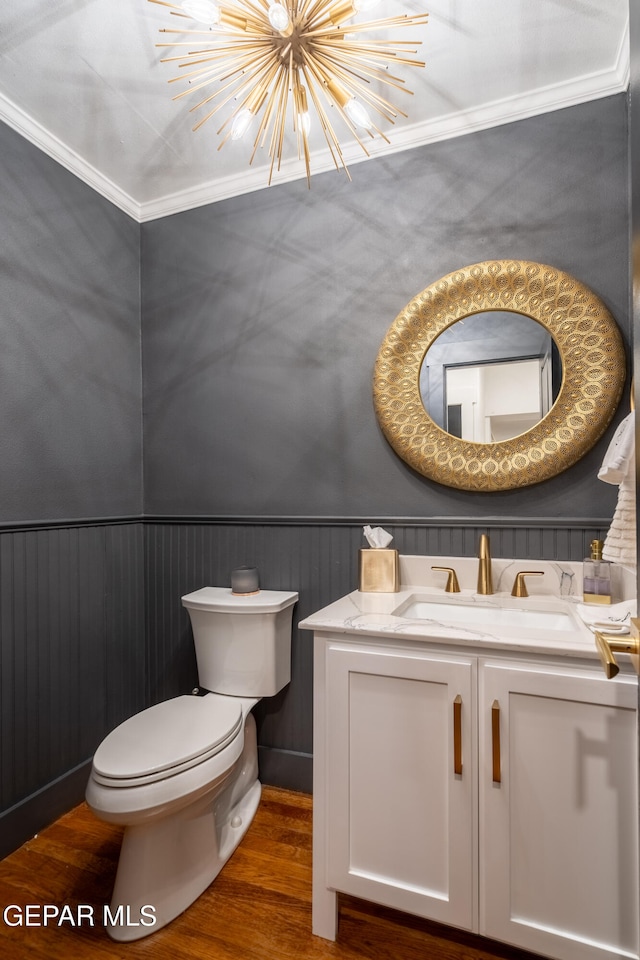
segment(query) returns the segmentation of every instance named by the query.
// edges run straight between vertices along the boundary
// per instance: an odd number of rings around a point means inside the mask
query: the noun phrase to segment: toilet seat
[[[219,753],[235,740],[243,727],[242,704],[237,698],[209,694],[202,697],[185,695],[174,698],[151,707],[125,721],[112,731],[98,747],[93,760],[93,778],[99,783],[116,788],[142,785],[165,779],[199,764]]]

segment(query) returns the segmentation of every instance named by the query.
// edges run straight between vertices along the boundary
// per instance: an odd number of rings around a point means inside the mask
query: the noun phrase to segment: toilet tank
[[[234,595],[230,588],[205,587],[182,597],[182,603],[188,611],[193,631],[200,686],[209,691],[233,696],[262,697],[273,696],[289,682],[291,677],[291,640],[293,607],[298,598],[297,592],[262,590],[253,595]]]

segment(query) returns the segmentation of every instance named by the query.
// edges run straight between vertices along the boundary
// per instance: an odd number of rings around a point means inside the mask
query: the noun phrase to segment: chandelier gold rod
[[[314,66],[305,55],[305,51],[303,49],[303,58],[302,71],[321,123],[322,128],[337,169],[339,169],[338,158],[343,167],[347,171],[346,165],[338,138],[324,106],[319,97],[316,88],[316,82],[319,89],[324,89],[324,83],[321,75],[316,74]],[[361,143],[362,148],[366,151],[365,145]]]
[[[245,47],[251,44],[258,44],[266,46],[268,38],[253,35],[243,37],[236,34],[221,36],[221,41],[227,40],[233,40],[238,47]],[[188,42],[172,42],[160,43],[154,44],[157,48],[193,47],[193,42]],[[169,62],[170,60],[181,59],[193,55],[201,55],[207,52],[207,46],[203,49],[199,50],[193,50],[192,53],[182,54],[178,57],[162,59],[161,62]],[[211,51],[222,51],[226,45],[222,43],[219,47],[210,47],[211,41],[209,40],[207,45]]]
[[[162,34],[181,35],[196,36],[203,35],[203,40],[194,42],[210,43],[211,40],[223,35],[223,31],[203,30],[196,28],[181,28],[174,27],[170,28],[159,28],[158,32]],[[226,33],[235,37],[246,35],[246,30],[238,31],[233,31],[229,28],[226,28]]]
[[[303,63],[301,68],[305,81],[319,118],[321,127],[334,161],[337,170],[341,164],[346,168],[339,141],[337,137],[324,107],[319,98],[313,78],[310,75],[308,67]]]
[[[194,64],[213,62],[227,58],[227,54],[221,51],[202,51],[198,53],[199,59],[195,59],[195,55],[187,55],[189,59],[185,59],[185,53],[175,57],[165,57],[161,58],[160,63],[178,63],[179,68],[188,67]],[[241,55],[251,49],[251,47],[244,46],[237,48],[239,54]],[[166,82],[171,82],[175,79],[179,79],[187,74],[177,74],[175,78],[170,78],[172,79]]]
[[[198,129],[217,112],[232,100],[237,99],[237,87],[238,81],[237,78],[231,80],[215,92],[190,108],[188,112],[193,113],[210,103],[218,98],[220,94],[224,94],[228,90],[230,90],[229,94],[217,103],[215,107],[203,118],[197,124],[193,129],[194,131]]]
[[[171,99],[177,100],[197,91],[217,80],[225,80],[234,73],[257,65],[270,59],[270,50],[258,50],[249,58],[246,52],[239,52],[233,57],[213,57],[208,61],[214,65],[209,68],[204,66],[200,67],[196,74],[200,73],[206,77],[200,84],[192,84]],[[168,83],[177,80],[184,80],[193,74],[183,74],[173,78]],[[223,69],[227,73],[220,73]]]
[[[276,110],[271,141],[271,147],[269,151],[271,158],[271,162],[268,182],[270,186],[272,178],[274,166],[277,158],[277,170],[279,171],[281,167],[282,148],[283,148],[286,118],[287,88],[288,83],[287,72],[283,69],[280,85],[278,88],[278,94],[274,88],[274,101],[276,101]],[[284,82],[284,88],[281,87]]]
[[[230,53],[236,55],[248,55],[255,51],[260,50],[271,55],[272,51],[271,46],[262,42],[259,38],[246,38],[242,43],[227,43],[222,46],[206,48],[204,50],[192,51],[177,58],[183,61],[185,65],[195,61],[196,57],[202,58],[207,57],[212,60],[225,58]]]
[[[364,41],[355,37],[355,29],[351,31],[337,31],[325,30],[300,32],[300,39],[307,43],[332,42],[337,46],[351,42],[367,42],[372,44],[377,43],[382,46],[386,45],[392,48],[400,45],[416,47],[421,45],[421,41],[411,37],[405,41],[394,38],[385,38],[378,40],[372,37],[367,37]],[[385,21],[379,21],[379,27],[374,29],[384,30],[392,26]]]
[[[380,19],[358,24],[348,28],[332,26],[322,27],[313,27],[308,25],[306,30],[300,33],[301,39],[311,38],[315,39],[329,35],[337,39],[344,37],[346,33],[357,31],[364,32],[387,29],[393,27],[417,26],[427,23],[426,15],[415,14],[417,15],[406,15],[390,18]]]
[[[253,71],[252,76],[254,76],[257,70],[268,63],[269,58],[264,56],[254,60],[251,64],[247,64],[246,60],[237,57],[235,64],[227,62],[223,63],[218,66],[218,71],[214,78],[226,86],[239,83],[242,75],[249,69]],[[227,71],[223,73],[220,72],[223,68]],[[216,96],[215,92],[212,96]]]
[[[332,74],[348,86],[357,84],[358,88],[365,93],[368,98],[376,98],[378,95],[373,92],[370,88],[363,85],[357,81],[364,79],[357,73],[353,67],[344,65],[333,58],[314,49],[313,58],[316,62],[320,64],[327,78],[330,78]],[[402,88],[405,93],[407,88]],[[383,82],[386,82],[386,78],[383,78]],[[386,101],[387,105],[393,106]],[[384,99],[380,97],[381,103]]]
[[[231,89],[231,93],[219,106],[223,106],[236,96],[241,89],[247,84],[240,84],[242,75],[244,71],[240,65],[234,70],[221,76],[215,76],[211,77],[192,89],[183,92],[182,96],[186,93],[194,92],[208,86],[215,81],[219,81],[222,85],[213,93],[201,100],[192,107],[189,108],[189,113],[193,113],[197,110],[214,100],[221,94]]]
[[[302,4],[298,11],[300,18],[306,17],[307,22],[312,22],[315,16],[317,16],[318,12],[325,4],[325,0],[303,0]]]
[[[308,104],[303,96],[299,70],[293,63],[293,51],[290,52],[289,70],[292,80],[293,110],[294,130],[296,135],[298,159],[304,159],[307,183],[309,190],[311,174],[309,145],[305,127],[302,118],[303,109],[308,112]]]
[[[191,77],[201,75],[208,75],[214,79],[226,79],[230,74],[222,74],[222,70],[226,70],[234,63],[239,65],[230,73],[237,72],[247,60],[246,51],[233,57],[223,56],[216,56],[193,62],[193,64],[200,64],[197,69],[179,74],[169,80],[168,83],[174,83],[178,81],[187,81]],[[270,51],[255,51],[255,60],[264,60],[270,58]],[[178,96],[183,96],[201,87],[192,85]]]
[[[273,98],[274,90],[272,90],[265,104],[264,113],[260,119],[258,129],[253,144],[253,150],[249,162],[251,166],[262,140],[262,146],[264,146],[264,139],[268,132],[268,127],[272,113]],[[273,162],[272,160],[268,180],[269,185],[270,183],[272,174]],[[271,150],[269,154],[271,157]]]
[[[249,57],[259,58],[271,57],[271,51],[261,46],[249,46],[236,49],[234,52],[231,47],[232,57],[224,53],[214,52],[209,55],[198,59],[186,60],[182,57],[176,58],[182,61],[178,66],[183,67],[198,66],[197,70],[180,73],[170,79],[167,83],[173,83],[177,80],[183,80],[199,72],[203,73],[215,69],[225,69],[229,63],[245,63]],[[205,64],[215,64],[209,67]]]
[[[210,76],[202,80],[203,81],[188,88],[173,96],[172,100],[177,101],[199,91],[217,81],[219,77],[215,76]],[[237,73],[237,70],[232,72]]]
[[[310,70],[316,78],[321,88],[325,90],[327,94],[338,110],[343,120],[358,143],[366,155],[370,156],[369,152],[359,135],[357,130],[340,104],[332,95],[330,91],[329,84],[332,78],[330,73],[326,73],[321,65],[315,57],[311,57],[305,49],[301,48],[305,60]],[[344,166],[346,167],[338,142],[330,122],[327,118],[330,127],[334,136]]]
[[[360,78],[368,83],[372,80],[377,80],[381,83],[407,94],[412,95],[412,91],[407,86],[403,77],[397,77],[382,68],[359,60],[346,62],[337,65],[352,75]],[[333,58],[329,57],[328,62],[333,63]]]
[[[349,22],[358,12],[352,3],[351,10],[347,6],[346,2],[337,1],[328,5],[325,0],[319,0],[315,4],[313,9],[307,16],[306,20],[308,25],[314,29],[320,29],[331,24],[330,29],[337,30],[346,29]]]
[[[286,115],[288,72],[281,63],[278,67],[279,72],[276,78],[275,83],[269,94],[265,107],[265,111],[254,142],[254,149],[250,161],[252,163],[261,139],[263,147],[270,127],[271,127],[271,140],[268,153],[271,159],[268,181],[269,186],[272,180],[274,166],[277,158],[279,171],[281,161]]]
[[[273,78],[274,72],[278,69],[278,65],[272,65],[265,78],[264,73],[240,103],[239,102],[231,114],[224,121],[222,125],[217,132],[219,136],[227,125],[229,128],[223,139],[219,145],[218,150],[222,148],[233,132],[231,122],[238,113],[247,106],[249,100],[253,97],[261,103],[268,91],[268,86]],[[204,120],[208,119],[219,109],[220,103]],[[251,81],[247,80],[240,89],[244,89]],[[264,122],[264,115],[261,122]],[[198,126],[202,125],[203,120]]]
[[[357,66],[360,72],[356,73],[356,68],[354,64],[353,75],[358,76],[362,79],[370,78],[372,80],[378,81],[392,88],[402,92],[408,95],[413,95],[412,91],[406,87],[404,79],[390,75],[380,68],[373,66],[369,66],[363,63],[358,63]]]
[[[361,64],[368,65],[373,69],[379,70],[383,74],[386,68],[378,65],[379,63],[394,65],[401,64],[410,65],[418,67],[425,67],[424,63],[406,58],[391,56],[363,56],[360,51],[345,50],[340,52],[341,55],[339,59],[342,62],[347,61],[351,63],[354,69]],[[322,50],[327,56],[338,61],[338,58],[333,47],[322,47],[316,44],[316,49]],[[396,77],[395,80],[404,83],[404,79]]]
[[[334,75],[347,86],[358,92],[362,99],[375,109],[379,114],[392,123],[394,122],[394,118],[399,113],[403,116],[407,117],[407,114],[389,101],[375,93],[358,81],[357,77],[350,72],[348,73],[335,64],[326,64],[316,54],[315,58],[326,71],[329,76],[333,70]],[[387,111],[391,111],[391,116]]]
[[[357,41],[352,35],[350,38],[350,42],[366,43],[368,45],[387,45],[395,47],[411,45],[409,46],[416,46],[421,45],[421,41],[393,39],[381,39],[369,38],[365,41]],[[321,38],[318,42],[325,42],[325,38]],[[344,39],[348,39],[346,35]]]
[[[281,85],[283,77],[283,69],[282,64],[277,64],[277,71],[273,88],[270,91],[265,102],[264,113],[259,126],[254,142],[254,154],[252,155],[251,162],[259,145],[264,147],[274,113],[274,108],[279,102],[279,98],[281,94]],[[272,156],[274,142],[272,133],[271,145],[268,151],[269,155]]]
[[[315,47],[314,52],[318,55],[322,55],[333,63],[351,71],[373,71],[380,80],[391,85],[394,80],[406,89],[406,83],[403,78],[388,74],[387,65],[394,66],[408,62],[401,58],[373,58],[369,56],[362,56],[359,52],[345,51],[339,58],[332,48],[321,48]],[[420,66],[419,62],[407,61],[416,66]]]
[[[171,84],[182,81],[191,82],[189,78],[214,74],[216,80],[223,65],[217,59],[211,58],[207,58],[204,60],[194,61],[188,66],[196,66],[196,69],[184,72],[169,79],[167,82]],[[196,87],[191,87],[187,92],[197,89]],[[228,63],[228,58],[225,58],[225,67]],[[204,66],[201,64],[210,64],[210,66]],[[186,64],[181,65],[186,67]]]
[[[364,44],[353,43],[343,44],[337,49],[335,44],[323,41],[319,41],[314,44],[314,48],[331,50],[341,55],[348,54],[351,56],[361,56],[366,55],[375,59],[389,62],[410,64],[414,66],[423,67],[426,65],[425,61],[417,60],[401,56],[392,48],[372,48]],[[415,50],[410,50],[409,53],[416,52]]]
[[[255,78],[261,83],[262,77],[257,76],[261,70],[263,75],[267,65],[263,64],[261,68],[257,68],[240,82],[241,78],[232,79],[223,87],[191,108],[189,112],[194,112],[215,99],[222,93],[231,88],[229,95],[221,101],[192,128],[194,132],[200,128],[231,100],[235,99],[249,86],[249,96]],[[241,109],[246,101],[246,99],[236,107],[231,115],[217,132],[219,134]],[[218,147],[219,151],[227,139],[230,132]]]
[[[337,171],[342,167],[348,178],[351,182],[351,176],[346,163],[337,137],[323,105],[317,95],[316,87],[309,78],[304,65],[302,66],[303,73],[322,128],[323,133]],[[361,142],[362,149],[367,153],[366,149]]]
[[[218,132],[219,134],[240,110],[249,107],[249,102],[253,99],[261,105],[269,94],[269,87],[280,68],[280,64],[267,62],[254,70],[243,79],[236,88],[234,97],[239,98],[246,88],[250,88],[231,115],[227,118]]]
[[[210,44],[228,40],[241,41],[247,37],[254,39],[261,38],[266,40],[271,38],[265,32],[264,25],[256,23],[255,28],[239,30],[226,26],[215,31],[200,31],[192,29],[179,29],[159,28],[158,33],[165,34],[191,37],[190,44]],[[158,42],[154,46],[184,45],[184,42],[174,41],[173,44],[167,43],[162,44]],[[198,36],[204,32],[205,36],[198,40]]]
[[[360,49],[367,49],[392,53],[417,53],[418,40],[410,40],[405,44],[401,44],[400,41],[382,40],[378,42],[371,38],[363,39],[348,37],[338,41],[332,37],[321,37],[319,38],[314,38],[313,46],[330,46],[337,50],[349,48]]]
[[[256,3],[248,2],[248,0],[235,0],[233,6],[243,11],[248,11],[254,16],[258,13],[266,13],[269,8],[268,0],[260,0]]]
[[[393,64],[403,64],[410,65],[422,68],[426,65],[424,61],[418,60],[405,56],[399,54],[403,52],[389,51],[382,49],[375,49],[351,45],[347,46],[337,51],[334,44],[315,43],[314,48],[326,51],[330,51],[337,57],[343,57],[346,55],[353,59],[360,59],[375,62]],[[407,51],[410,53],[414,51]]]

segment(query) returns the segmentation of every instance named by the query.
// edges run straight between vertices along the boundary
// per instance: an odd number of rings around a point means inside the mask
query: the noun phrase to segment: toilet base
[[[109,914],[105,914],[105,928],[112,939],[124,942],[138,940],[159,930],[190,906],[215,878],[243,838],[257,810],[262,793],[258,775],[256,724],[252,712],[245,715],[244,740],[242,753],[224,776],[212,783],[210,791],[172,813],[146,818],[125,827]],[[250,710],[253,701],[244,705]]]
[[[112,922],[105,926],[112,939],[124,942],[137,940],[159,930],[190,906],[215,878],[241,841],[256,812],[261,797],[261,783],[257,779],[231,809],[224,823],[216,825],[211,803],[196,812],[188,808],[171,817],[155,822],[131,826],[125,829],[115,885],[109,912]]]

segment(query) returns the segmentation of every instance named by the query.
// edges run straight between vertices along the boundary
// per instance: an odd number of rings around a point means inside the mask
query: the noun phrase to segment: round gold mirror
[[[557,475],[578,461],[600,438],[613,416],[622,394],[626,371],[624,347],[617,324],[603,302],[581,282],[554,267],[527,261],[486,261],[457,270],[428,287],[407,304],[389,328],[376,358],[373,387],[375,412],[384,435],[397,454],[419,473],[444,485],[470,491],[506,490],[531,485]],[[498,357],[477,349],[503,333]],[[470,381],[495,384],[470,400]],[[531,382],[532,398],[538,384],[539,404],[536,414],[534,399],[524,398],[525,382]],[[451,353],[450,341],[466,341],[466,351]],[[501,409],[493,405],[498,392],[507,393]],[[524,318],[534,326],[515,335]],[[480,405],[480,414],[470,418],[469,408]]]

